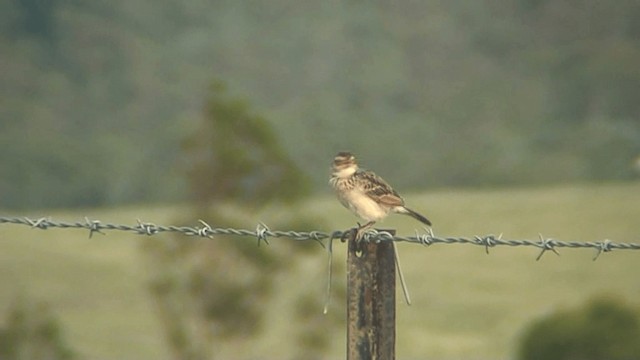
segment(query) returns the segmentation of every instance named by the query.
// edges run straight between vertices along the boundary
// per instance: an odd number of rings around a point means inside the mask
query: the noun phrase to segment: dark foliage
[[[640,318],[635,310],[613,299],[605,298],[594,300],[581,309],[558,312],[535,322],[526,331],[521,343],[519,353],[519,359],[524,360],[632,360],[640,358]]]

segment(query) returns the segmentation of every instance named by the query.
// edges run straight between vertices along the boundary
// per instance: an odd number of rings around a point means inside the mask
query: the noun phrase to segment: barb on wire
[[[415,230],[416,238],[421,245],[428,246],[432,244],[432,243],[431,239],[435,237],[435,236],[432,229],[431,228],[427,228],[425,227],[426,234],[419,234],[418,230]]]
[[[145,223],[143,222],[139,219],[137,219],[138,226],[137,227],[138,233],[142,235],[150,235],[148,236],[154,235],[158,233],[158,229],[156,225],[152,223]]]
[[[600,255],[604,252],[608,252],[612,251],[611,246],[612,242],[608,239],[606,239],[601,242],[596,243],[598,246],[596,248],[597,251],[595,257],[594,255],[593,261],[597,260]]]
[[[539,235],[540,241],[539,246],[542,250],[541,251],[536,259],[537,262],[547,250],[549,250],[553,251],[556,255],[560,256],[559,252],[555,249],[556,244],[554,239],[548,238],[544,238],[542,234],[540,232]]]
[[[324,247],[323,239],[344,239],[348,237],[352,229],[341,231],[337,230],[330,233],[319,231],[302,232],[294,231],[280,231],[272,230],[263,223],[259,223],[254,230],[213,227],[202,220],[198,220],[199,225],[193,227],[185,226],[165,226],[143,221],[138,219],[136,225],[111,224],[85,217],[83,221],[71,222],[55,221],[48,217],[35,218],[0,216],[0,224],[11,224],[28,226],[33,229],[48,230],[52,228],[62,228],[83,229],[88,230],[90,239],[96,232],[105,235],[107,231],[119,231],[148,236],[158,235],[164,233],[180,233],[185,235],[211,238],[215,235],[244,236],[258,238],[258,244],[263,241],[268,244],[268,238],[288,238],[299,241],[315,241]],[[423,234],[416,231],[415,236],[395,236],[385,231],[377,231],[373,230],[365,233],[365,240],[375,242],[386,241],[405,242],[431,246],[437,244],[467,244],[485,247],[485,252],[489,254],[489,248],[500,246],[509,246],[513,247],[524,246],[534,247],[541,250],[536,259],[540,259],[545,252],[551,251],[559,255],[558,248],[592,248],[597,250],[593,260],[598,259],[601,254],[610,252],[614,250],[640,250],[640,243],[619,243],[606,239],[602,241],[590,242],[561,241],[539,235],[539,241],[525,240],[510,240],[504,239],[502,234],[496,236],[492,234],[483,236],[463,237],[437,237],[431,229],[427,228]]]
[[[94,233],[98,233],[103,235],[107,235],[105,233],[101,231],[99,226],[100,222],[99,220],[91,220],[87,217],[84,217],[85,221],[89,229],[89,238],[93,238],[92,237]]]
[[[502,240],[502,234],[503,236],[502,232],[496,239],[494,235],[492,234],[483,237],[479,236],[474,236],[474,237],[476,241],[477,245],[481,245],[485,247],[485,250],[486,254],[489,254],[489,247],[494,247],[495,245],[495,240]]]
[[[199,222],[204,226],[202,227],[197,227],[195,228],[196,232],[188,234],[189,235],[194,235],[202,237],[206,237],[210,239],[214,238],[213,237],[212,233],[213,231],[210,225],[204,221],[200,219],[197,221]]]
[[[33,228],[37,228],[45,230],[48,228],[48,223],[50,222],[50,218],[49,220],[43,217],[38,219],[33,220],[26,218],[25,219],[27,224],[31,226]]]
[[[267,231],[271,230],[263,223],[261,221],[256,227],[256,236],[258,241],[257,245],[260,246],[261,241],[263,241],[268,245],[269,245]]]

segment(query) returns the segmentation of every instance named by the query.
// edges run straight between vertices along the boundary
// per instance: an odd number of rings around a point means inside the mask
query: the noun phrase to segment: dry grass
[[[640,298],[640,252],[621,251],[605,254],[596,262],[591,261],[595,251],[561,249],[561,257],[549,252],[536,263],[537,249],[496,247],[487,256],[482,247],[458,245],[437,245],[429,247],[400,244],[401,258],[414,303],[410,308],[398,301],[396,350],[399,358],[478,359],[510,359],[523,328],[532,320],[555,309],[579,304],[589,297],[605,293],[613,294],[629,301]],[[146,284],[147,271],[138,236],[113,232],[87,240],[87,233],[76,230],[34,230],[14,225],[0,225],[0,313],[6,310],[18,293],[47,301],[63,322],[66,338],[84,359],[170,359]],[[478,191],[448,191],[420,194],[406,194],[408,204],[433,219],[435,234],[466,236],[504,232],[505,238],[536,239],[539,233],[562,240],[592,241],[606,239],[623,242],[640,242],[640,184],[565,186],[549,188]],[[291,340],[298,329],[291,316],[291,305],[296,297],[310,293],[323,297],[326,255],[319,247],[316,254],[303,256],[297,272],[276,279],[277,295],[265,308],[270,325],[257,339],[231,344],[221,349],[221,358],[281,358],[292,354]],[[135,208],[46,213],[60,220],[74,220],[87,216],[107,222],[134,223],[136,218],[163,224],[172,223],[179,210],[172,208]],[[331,229],[351,227],[356,220],[331,197],[318,199],[313,209],[306,205],[301,209],[311,213]],[[395,216],[381,226],[399,229],[398,234],[413,234],[417,224],[409,218]],[[329,358],[344,358],[344,329],[326,329],[334,335]],[[269,222],[287,216],[289,209],[268,209],[247,224],[250,229],[259,221]],[[336,245],[336,262],[344,261],[344,245]],[[278,239],[269,247],[259,247],[256,251],[279,251]],[[333,281],[343,281],[344,273],[336,273]]]

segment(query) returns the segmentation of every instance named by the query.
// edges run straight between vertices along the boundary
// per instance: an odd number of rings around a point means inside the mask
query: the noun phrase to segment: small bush
[[[18,298],[7,313],[5,326],[0,329],[0,359],[7,360],[18,359],[43,360],[70,360],[75,357],[73,352],[62,336],[62,330],[60,324],[46,304],[32,302],[27,299]]]
[[[591,301],[581,309],[558,312],[535,322],[526,330],[519,348],[518,359],[525,360],[625,360],[640,359],[640,321],[637,313],[620,302],[610,298],[600,298]]]

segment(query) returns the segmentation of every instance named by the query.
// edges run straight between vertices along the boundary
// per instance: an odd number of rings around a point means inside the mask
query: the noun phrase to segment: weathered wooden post
[[[364,360],[375,359],[380,360],[395,359],[395,266],[394,247],[392,241],[368,242],[363,241],[359,243],[355,241],[355,231],[353,231],[348,241],[347,280],[347,360]],[[395,230],[378,230],[388,232],[395,236]]]

